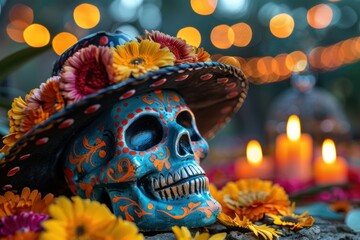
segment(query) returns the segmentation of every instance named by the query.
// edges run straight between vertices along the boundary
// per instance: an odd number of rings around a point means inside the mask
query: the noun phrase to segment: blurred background
[[[244,156],[247,143],[255,138],[263,147],[263,154],[272,157],[275,151],[275,138],[286,131],[286,122],[292,113],[300,117],[302,131],[311,135],[314,140],[315,148],[314,155],[324,139],[330,137],[336,141],[339,153],[353,159],[360,159],[357,142],[360,138],[360,62],[360,0],[330,0],[326,1],[302,0],[179,0],[175,1],[151,0],[60,1],[52,0],[35,0],[31,1],[9,0],[0,0],[0,60],[10,55],[15,54],[7,63],[18,63],[15,68],[8,68],[6,64],[1,65],[0,74],[0,133],[4,136],[7,132],[7,112],[14,97],[23,96],[32,88],[37,87],[51,75],[52,63],[65,49],[86,35],[102,30],[111,31],[120,30],[134,36],[142,35],[145,29],[149,30],[156,29],[171,35],[186,39],[191,45],[204,47],[212,56],[214,61],[224,56],[231,56],[238,62],[251,83],[248,96],[243,106],[233,119],[210,143],[211,152],[205,165],[210,171],[216,166],[231,163]],[[28,48],[34,50],[20,54],[16,52]],[[221,181],[221,175],[213,178]]]

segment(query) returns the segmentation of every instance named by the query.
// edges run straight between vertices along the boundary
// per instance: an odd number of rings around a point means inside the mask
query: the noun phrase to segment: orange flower
[[[291,230],[296,231],[301,229],[305,227],[310,227],[314,224],[315,220],[312,216],[309,216],[307,211],[303,213],[300,215],[298,215],[294,213],[295,207],[295,203],[293,203],[292,206],[287,209],[287,211],[280,211],[279,215],[271,214],[266,214],[273,220],[273,224],[282,226],[286,226],[290,228]]]
[[[198,48],[197,51],[197,55],[196,53],[197,57],[196,55],[197,62],[211,62],[210,56],[211,55],[202,48]]]
[[[235,213],[241,218],[246,217],[252,221],[257,221],[263,218],[266,213],[278,214],[282,211],[286,211],[290,205],[290,202],[286,193],[283,188],[276,184],[274,186],[271,181],[264,181],[257,179],[246,179],[235,182],[230,182],[218,193],[213,196],[222,206],[222,211],[231,217],[235,217]]]
[[[50,115],[48,112],[44,112],[42,108],[40,107],[36,109],[29,109],[26,116],[23,120],[21,124],[21,131],[24,133],[28,132],[30,130],[35,126],[43,122],[48,119]]]
[[[25,100],[28,106],[28,109],[36,109],[42,107],[43,111],[48,113],[51,115],[60,110],[64,108],[65,103],[59,89],[59,82],[60,76],[55,76],[50,78],[44,83],[40,84],[40,89],[37,88],[32,90]]]
[[[20,195],[15,194],[11,191],[7,191],[4,195],[0,195],[0,219],[6,216],[10,216],[16,214],[26,211],[27,212],[31,211],[37,213],[47,213],[49,205],[54,202],[54,196],[51,194],[47,194],[42,200],[41,195],[37,190],[30,191],[30,188],[24,187]]]

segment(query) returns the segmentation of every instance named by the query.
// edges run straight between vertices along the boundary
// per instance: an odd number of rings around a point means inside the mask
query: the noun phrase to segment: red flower
[[[168,47],[171,52],[175,55],[176,61],[175,59],[175,64],[179,64],[187,62],[195,62],[196,60],[196,56],[194,53],[194,47],[186,43],[186,41],[182,39],[170,36],[170,35],[165,34],[158,31],[152,31],[151,33],[147,31],[145,31],[146,37],[152,41],[159,43],[161,46],[161,48]]]
[[[78,101],[88,95],[96,92],[114,83],[113,78],[113,69],[112,71],[113,60],[112,51],[106,47],[97,47],[93,45],[82,49],[77,52],[66,61],[61,72],[60,87],[62,94],[66,100],[68,105]]]

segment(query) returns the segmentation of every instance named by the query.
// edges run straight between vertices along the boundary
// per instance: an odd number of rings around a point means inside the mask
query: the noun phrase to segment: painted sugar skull
[[[214,222],[220,209],[219,205],[209,194],[209,182],[203,170],[200,166],[200,161],[204,159],[208,151],[208,144],[198,132],[193,114],[180,95],[171,91],[156,91],[140,95],[117,103],[108,111],[82,130],[70,144],[65,152],[67,159],[65,165],[67,180],[74,194],[108,203],[115,214],[135,222],[143,230],[169,230],[173,225],[196,227],[207,225]]]
[[[53,75],[38,88],[30,91],[24,99],[20,97],[15,99],[9,112],[10,132],[3,140],[4,145],[0,150],[3,156],[0,162],[0,195],[7,191],[20,192],[25,187],[57,195],[77,195],[106,203],[116,215],[135,222],[144,231],[169,229],[175,225],[194,227],[204,226],[214,222],[221,206],[209,195],[207,178],[199,164],[207,156],[208,146],[205,140],[211,138],[241,106],[246,96],[248,84],[242,72],[237,68],[224,63],[211,61],[207,52],[200,48],[196,48],[179,39],[153,30],[143,38],[134,38],[120,32],[112,33],[100,32],[87,36],[63,53],[54,64]]]

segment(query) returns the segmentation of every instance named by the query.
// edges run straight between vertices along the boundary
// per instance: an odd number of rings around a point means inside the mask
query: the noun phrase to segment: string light
[[[217,0],[191,0],[190,2],[192,10],[198,14],[201,15],[208,15],[212,14],[215,10],[217,5]]]
[[[185,27],[181,29],[180,29],[177,34],[177,37],[186,40],[186,42],[193,46],[198,47],[200,46],[201,42],[201,35],[198,29],[197,29],[193,27]]]
[[[45,26],[38,24],[30,24],[24,31],[23,36],[25,41],[29,46],[34,47],[42,47],[48,44],[50,40],[50,34],[48,30]]]
[[[52,45],[53,49],[56,54],[60,55],[67,49],[77,42],[79,40],[73,34],[66,32],[61,32],[54,37],[52,41]]]
[[[275,36],[279,38],[286,38],[290,36],[293,31],[295,23],[294,24],[294,19],[289,15],[285,13],[283,13],[275,16],[270,20],[270,24],[269,25],[271,33]]]
[[[89,29],[94,27],[99,23],[100,19],[100,13],[99,9],[95,6],[91,4],[84,3],[79,5],[74,9],[73,16],[76,24],[80,27],[85,29]]]
[[[241,22],[231,26],[232,29],[235,35],[234,41],[233,45],[239,47],[243,47],[247,46],[250,42],[252,38],[252,31],[251,27],[248,24]]]
[[[212,44],[216,47],[220,49],[225,49],[230,48],[233,44],[234,43],[235,35],[233,29],[227,25],[223,24],[217,26],[212,29],[210,37]]]
[[[331,22],[333,17],[333,13],[332,8],[325,4],[320,4],[315,6],[308,10],[307,15],[307,20],[310,26],[314,28],[319,29],[326,28]]]

